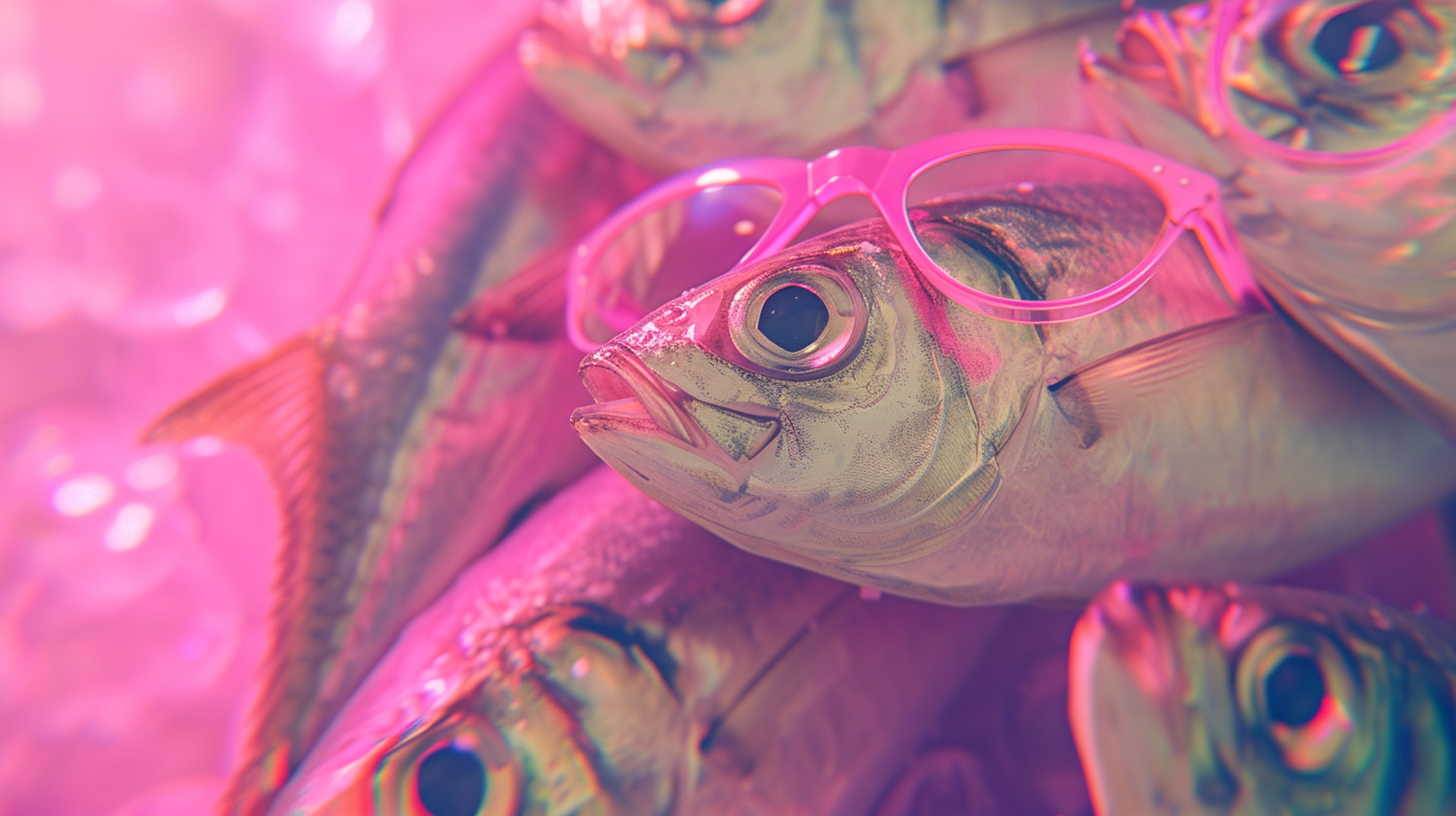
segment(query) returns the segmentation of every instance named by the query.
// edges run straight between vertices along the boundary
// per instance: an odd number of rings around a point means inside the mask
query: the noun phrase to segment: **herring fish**
[[[638,162],[665,173],[736,155],[814,156],[840,144],[902,145],[934,134],[977,127],[1042,125],[1089,130],[1096,122],[1082,100],[1073,56],[1079,37],[1111,40],[1120,9],[1114,0],[950,0],[732,0],[725,2],[546,0],[541,23],[522,35],[520,57],[540,92],[603,141]]]
[[[1169,12],[1141,10],[1126,20],[1119,51],[1084,54],[1088,99],[1107,130],[1223,179],[1228,212],[1266,290],[1290,315],[1399,404],[1450,439],[1456,440],[1456,214],[1456,136],[1417,140],[1421,131],[1450,120],[1456,92],[1456,4],[1442,0],[1403,3],[1306,1],[1293,3],[1251,2],[1249,24],[1262,23],[1237,65],[1227,69],[1228,99],[1220,109],[1208,78],[1217,4],[1193,3]],[[1412,148],[1383,162],[1346,170],[1285,161],[1279,151],[1296,148],[1308,153],[1382,150],[1412,138]],[[1246,138],[1233,138],[1230,127],[1239,127]]]
[[[857,588],[737,551],[648,498],[603,466],[549,501],[460,577],[448,592],[415,619],[346,706],[273,807],[275,816],[392,814],[841,814],[868,813],[988,643],[1002,617],[1001,609],[957,609],[892,598],[866,599]]]
[[[881,220],[870,220],[838,229],[715,279],[660,307],[583,361],[582,378],[597,403],[575,411],[572,421],[591,449],[648,494],[749,551],[899,594],[952,604],[987,604],[1041,597],[1089,597],[1117,576],[1259,577],[1317,558],[1429,505],[1456,486],[1456,448],[1400,410],[1310,337],[1277,313],[1244,314],[1221,288],[1199,244],[1185,235],[1131,300],[1093,317],[1039,326],[989,319],[955,304],[922,279]],[[988,189],[916,208],[912,214],[926,249],[948,273],[981,292],[1050,300],[1080,290],[1150,223],[1127,187],[1066,182]],[[810,345],[771,336],[763,318],[750,321],[751,303],[791,285],[824,313],[804,334]]]
[[[1344,814],[1351,816],[1431,816],[1456,813],[1456,633],[1443,621],[1332,593],[1262,586],[1132,585],[1119,582],[1100,595],[1078,624],[1071,650],[1070,715],[1098,813],[1197,816]]]
[[[400,627],[537,500],[583,473],[594,460],[566,426],[570,409],[583,398],[573,375],[579,357],[562,333],[560,284],[566,248],[634,189],[642,176],[557,114],[527,87],[510,51],[486,68],[431,129],[399,175],[352,290],[322,324],[203,389],[157,422],[145,437],[155,443],[210,434],[248,446],[265,462],[279,497],[283,526],[269,649],[245,758],[223,803],[228,813],[259,814]]]

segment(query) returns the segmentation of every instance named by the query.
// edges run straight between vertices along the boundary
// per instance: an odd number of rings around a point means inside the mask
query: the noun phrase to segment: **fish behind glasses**
[[[1405,409],[1456,441],[1456,291],[1451,194],[1456,174],[1456,4],[1447,0],[1261,2],[1192,3],[1171,11],[1140,11],[1127,19],[1119,50],[1083,55],[1089,100],[1108,130],[1220,177],[1231,217],[1267,291],[1288,313]],[[1215,33],[1226,16],[1232,28],[1220,74],[1213,76]]]
[[[943,132],[979,127],[1041,125],[1090,130],[1096,121],[1082,99],[1073,56],[1079,36],[1110,40],[1120,12],[1116,0],[765,0],[627,0],[605,3],[594,0],[544,0],[542,21],[522,36],[520,53],[535,88],[607,144],[647,166],[666,173],[735,155],[811,156],[843,143],[895,146]]]
[[[723,275],[667,302],[584,360],[581,375],[597,403],[576,411],[572,421],[594,451],[641,489],[743,549],[911,597],[960,604],[1000,603],[1038,597],[1087,598],[1118,576],[1263,577],[1314,559],[1410,515],[1456,487],[1456,448],[1404,413],[1300,329],[1275,312],[1244,313],[1232,302],[1199,244],[1186,235],[1162,259],[1144,287],[1116,308],[1072,321],[1038,325],[991,319],[953,302],[920,274],[882,220],[874,219],[840,228]],[[1010,299],[1051,300],[1094,289],[1132,265],[1161,224],[1159,204],[1133,188],[1063,175],[1060,182],[991,187],[915,206],[910,214],[918,241],[943,270],[972,289]]]
[[[1071,648],[1070,710],[1073,728],[1099,814],[1272,816],[1340,813],[1352,816],[1430,816],[1456,813],[1456,634],[1445,621],[1331,593],[1275,587],[1188,584],[1144,585],[1117,583],[1100,595],[1078,624]]]
[[[868,599],[855,587],[743,553],[665,509],[603,466],[558,495],[462,575],[446,594],[415,619],[340,714],[271,811],[276,816],[455,814],[867,814],[936,720],[1003,620],[1002,609],[958,609],[893,598]]]
[[[322,323],[263,358],[223,377],[161,418],[145,435],[150,442],[178,441],[206,433],[247,446],[264,461],[280,503],[283,529],[269,647],[245,756],[222,806],[228,813],[259,814],[400,627],[531,505],[589,468],[592,458],[566,426],[570,408],[583,398],[573,373],[578,355],[562,337],[560,284],[565,247],[628,194],[639,175],[548,107],[524,83],[512,52],[488,65],[431,129],[399,174],[352,291]]]

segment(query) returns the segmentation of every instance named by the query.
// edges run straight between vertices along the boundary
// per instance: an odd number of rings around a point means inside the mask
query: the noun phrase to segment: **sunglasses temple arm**
[[[1257,281],[1247,258],[1223,210],[1219,200],[1215,199],[1203,208],[1193,210],[1185,217],[1183,226],[1191,229],[1200,240],[1220,280],[1237,303],[1248,311],[1275,311],[1274,305]]]

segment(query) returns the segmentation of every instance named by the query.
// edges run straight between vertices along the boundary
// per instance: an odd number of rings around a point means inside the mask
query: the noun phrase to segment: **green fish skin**
[[[568,427],[569,411],[584,398],[573,374],[580,356],[563,337],[561,284],[567,247],[630,194],[643,177],[558,115],[525,84],[512,52],[488,65],[435,124],[400,173],[351,292],[320,325],[261,360],[226,375],[158,420],[147,441],[175,441],[209,433],[250,447],[270,471],[283,521],[270,644],[253,712],[248,747],[223,805],[224,813],[260,814],[335,713],[404,624],[536,501],[588,470],[594,460]]]
[[[344,709],[270,812],[279,816],[435,814],[624,814],[867,814],[937,718],[997,630],[1003,609],[954,609],[894,598],[866,599],[857,588],[743,553],[674,515],[603,466],[558,495],[464,573],[446,594],[415,619]],[[455,769],[436,776],[431,766]]]
[[[1079,622],[1072,641],[1069,707],[1075,736],[1098,813],[1197,816],[1313,816],[1432,816],[1456,813],[1456,633],[1443,621],[1332,593],[1248,585],[1130,585],[1119,581],[1099,596]]]
[[[951,0],[733,0],[724,4],[691,0],[629,0],[607,3],[582,0],[549,0],[543,4],[542,22],[523,36],[519,52],[535,86],[560,109],[624,155],[665,174],[731,155],[780,155],[810,157],[847,144],[901,145],[943,132],[979,127],[1038,125],[1091,131],[1097,122],[1082,99],[1074,52],[1081,36],[1111,46],[1119,11],[1116,0]]]
[[[1456,441],[1456,223],[1451,204],[1456,187],[1456,138],[1449,136],[1419,154],[1357,173],[1288,165],[1258,146],[1233,140],[1214,115],[1206,78],[1211,38],[1209,4],[1199,2],[1168,12],[1140,12],[1126,20],[1121,56],[1115,47],[1084,60],[1086,96],[1106,132],[1204,170],[1222,180],[1225,205],[1262,285],[1286,312],[1406,410]],[[1389,62],[1341,76],[1316,51],[1317,29],[1287,25],[1274,18],[1249,65],[1233,79],[1232,107],[1255,132],[1278,144],[1334,151],[1370,150],[1389,145],[1449,111],[1456,99],[1456,4],[1443,1],[1388,5],[1379,35],[1400,44]],[[1312,1],[1290,4],[1287,19],[1323,14],[1339,5]],[[1379,10],[1378,4],[1352,4],[1347,8]]]
[[[1116,577],[1184,575],[1215,579],[1261,577],[1315,559],[1403,518],[1456,488],[1456,449],[1402,412],[1324,348],[1276,313],[1240,313],[1218,283],[1196,241],[1185,236],[1161,261],[1147,285],[1124,304],[1093,317],[1038,327],[990,319],[953,304],[919,277],[880,220],[844,227],[716,279],[663,306],[583,361],[582,377],[597,403],[574,412],[572,421],[591,449],[646,493],[746,550],[887,591],[946,603],[985,604],[1040,597],[1088,598]],[[953,275],[981,290],[1014,298],[1023,289],[1049,297],[1092,288],[1080,276],[1132,268],[1120,254],[1158,221],[1126,188],[1071,184],[990,192],[917,208],[930,253]],[[833,303],[834,316],[819,333],[810,369],[744,358],[744,347],[770,348],[739,304],[787,281],[814,287]]]

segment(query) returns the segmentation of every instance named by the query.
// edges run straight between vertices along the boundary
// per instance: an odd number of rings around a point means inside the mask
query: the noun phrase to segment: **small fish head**
[[[1399,633],[1376,635],[1368,604],[1310,592],[1261,587],[1133,586],[1119,582],[1096,599],[1077,627],[1072,646],[1071,717],[1093,795],[1100,813],[1200,814],[1434,812],[1450,805],[1450,713],[1450,697],[1449,678],[1437,684],[1441,693],[1401,680],[1401,675],[1429,664],[1422,658],[1403,668],[1393,667],[1392,652],[1414,652],[1394,645]],[[1424,802],[1428,806],[1395,808],[1396,803]]]
[[[880,106],[908,83],[913,66],[933,59],[940,42],[940,22],[935,2],[752,0],[550,0],[544,4],[541,23],[523,35],[519,52],[534,84],[548,98],[614,148],[645,165],[668,173],[734,154],[812,155],[835,137],[868,124]]]
[[[745,549],[841,576],[847,568],[909,560],[936,548],[986,500],[997,478],[993,443],[983,437],[970,379],[953,342],[928,326],[944,318],[944,300],[920,280],[882,222],[868,221],[839,230],[704,285],[665,305],[582,363],[583,379],[598,404],[577,410],[572,421],[589,446],[630,481],[657,499]],[[1008,345],[1027,327],[999,323]]]
[[[580,814],[584,816],[611,816],[662,811],[671,803],[688,738],[679,700],[671,688],[673,663],[651,638],[596,608],[567,607],[546,612],[526,624],[498,629],[486,636],[490,643],[468,662],[439,657],[420,668],[386,664],[376,678],[399,669],[392,683],[372,682],[357,694],[270,812],[277,814],[409,816],[509,816],[520,813]],[[641,742],[643,732],[662,736],[650,745]],[[418,651],[400,659],[418,664]]]

